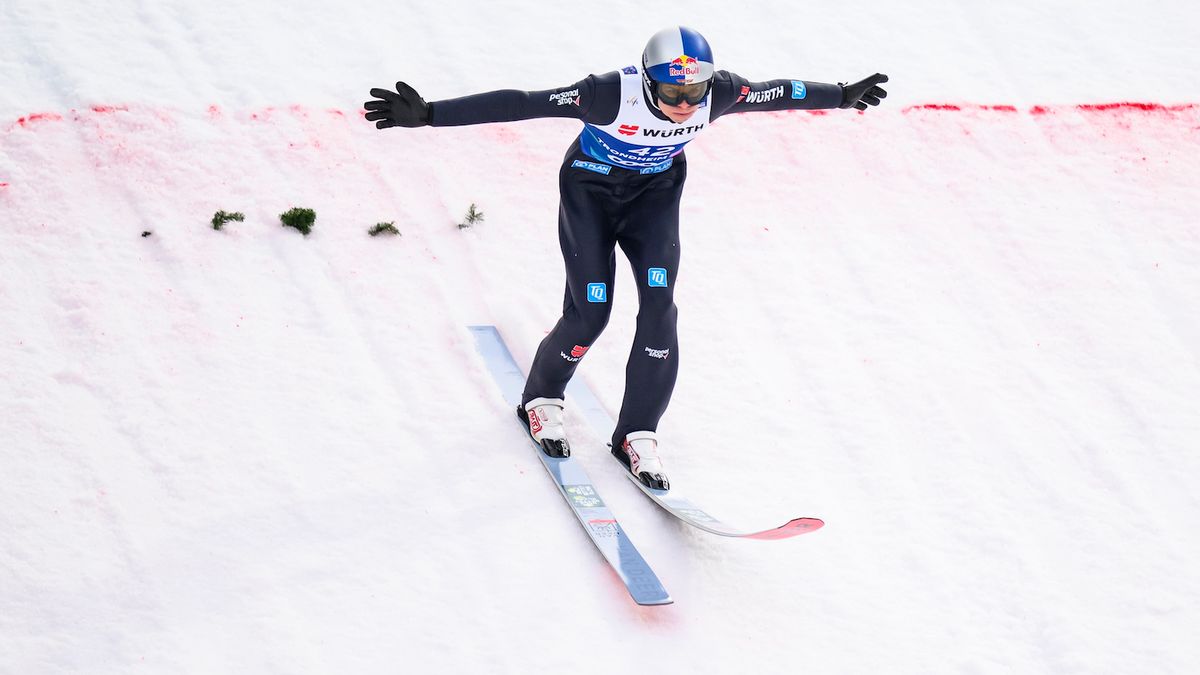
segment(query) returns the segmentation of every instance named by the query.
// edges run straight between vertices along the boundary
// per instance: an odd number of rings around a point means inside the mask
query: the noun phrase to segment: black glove
[[[372,88],[369,93],[377,99],[364,103],[364,108],[368,111],[365,116],[366,120],[376,122],[376,127],[380,129],[397,126],[406,127],[419,127],[429,125],[430,107],[412,87],[403,82],[396,82],[397,93],[384,89]]]
[[[887,97],[887,91],[876,85],[888,82],[887,74],[878,73],[853,84],[840,83],[843,90],[843,100],[839,107],[843,109],[853,107],[859,110],[866,110],[868,105],[875,106],[880,105],[880,99]]]

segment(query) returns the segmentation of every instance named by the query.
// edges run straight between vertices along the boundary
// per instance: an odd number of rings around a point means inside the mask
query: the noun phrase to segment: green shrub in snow
[[[394,225],[394,222],[379,222],[368,231],[368,234],[373,237],[382,234],[395,235],[399,237],[400,233]]]
[[[236,221],[240,222],[244,220],[244,214],[240,212],[227,212],[223,210],[218,210],[214,215],[211,222],[214,230],[221,230],[226,223],[232,221]]]
[[[303,235],[307,236],[310,232],[315,221],[315,211],[311,209],[298,207],[294,207],[285,212],[280,215],[280,219],[285,227],[292,227],[300,231]]]
[[[466,229],[484,220],[484,214],[477,210],[476,204],[472,203],[463,221],[457,225],[461,229]]]

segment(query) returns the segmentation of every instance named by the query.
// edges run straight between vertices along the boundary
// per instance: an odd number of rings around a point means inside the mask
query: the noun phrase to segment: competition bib
[[[647,107],[643,95],[642,75],[639,68],[629,67],[621,70],[621,104],[614,122],[603,126],[586,124],[580,138],[581,148],[587,155],[600,162],[648,173],[663,171],[670,167],[673,157],[682,152],[685,145],[708,125],[710,113],[708,98],[686,123],[679,124],[657,118]]]

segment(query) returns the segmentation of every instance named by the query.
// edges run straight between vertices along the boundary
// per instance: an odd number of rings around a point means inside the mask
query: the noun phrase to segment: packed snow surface
[[[224,0],[105,3],[6,0],[0,7],[0,648],[0,673],[399,673],[1194,672],[1200,619],[1200,230],[1194,208],[1200,177],[1200,6],[1186,1],[951,3],[770,3],[610,4],[585,11],[573,3],[296,2],[285,5]],[[472,127],[377,131],[360,116],[369,88],[406,80],[431,100],[500,88],[547,89],[636,62],[648,35],[680,20],[707,34],[720,66],[749,77],[849,81],[885,71],[890,97],[870,112],[760,113],[722,118],[689,147],[679,279],[681,379],[660,431],[672,482],[728,520],[769,528],[798,515],[823,517],[826,528],[789,541],[727,541],[689,528],[656,508],[626,480],[603,446],[609,432],[570,421],[576,453],[676,604],[636,607],[566,508],[475,353],[466,325],[496,324],[524,366],[561,309],[563,274],[556,233],[558,164],[579,123],[554,119]],[[636,310],[635,281],[626,269],[616,281],[614,318],[578,373],[613,411],[618,407]],[[280,226],[278,214],[296,205],[317,211],[311,236]],[[218,232],[208,222],[217,209],[246,214]],[[367,237],[377,222],[393,222],[401,237]],[[467,230],[457,227],[473,203],[485,219]]]

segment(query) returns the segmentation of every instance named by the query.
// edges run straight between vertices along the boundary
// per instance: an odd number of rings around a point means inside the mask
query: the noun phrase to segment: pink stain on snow
[[[1148,102],[1119,102],[1070,104],[1053,106],[1037,105],[1028,108],[1028,114],[1036,116],[1055,114],[1067,111],[1079,111],[1089,113],[1134,113],[1167,114],[1200,110],[1199,103],[1167,104]],[[906,106],[898,110],[905,115],[917,112],[980,112],[1019,113],[1019,109],[1015,105],[999,104],[926,103]],[[15,127],[28,128],[39,123],[63,121],[64,115],[54,112],[38,112],[19,117],[9,127],[10,132]],[[113,105],[95,104],[84,110],[103,115],[130,111],[129,105]],[[248,118],[255,121],[270,121],[277,110],[274,106],[248,112]],[[798,112],[814,116],[825,116],[837,111],[823,110],[797,110],[793,111],[774,111],[771,115],[790,115]],[[310,110],[299,104],[292,104],[287,109],[293,114],[300,117],[309,117]],[[220,106],[213,104],[207,107],[208,117],[215,118],[223,116],[224,112]],[[330,107],[326,112],[331,116],[346,118],[346,111]],[[894,111],[886,105],[879,109],[880,113]],[[357,113],[359,117],[365,116],[366,111],[358,108]],[[78,112],[72,109],[75,119],[79,119]]]
[[[1171,105],[1148,102],[1111,102],[1109,103],[1091,103],[1055,106],[1035,105],[1028,110],[1029,114],[1037,116],[1057,113],[1070,110],[1075,110],[1094,113],[1125,112],[1164,113],[1182,112],[1196,110],[1200,105],[1191,103]],[[990,105],[935,103],[906,106],[900,110],[905,114],[920,111],[955,112],[985,111],[1011,113],[1020,112],[1016,106],[1004,104]]]
[[[1199,107],[1195,104],[1182,104],[1169,106],[1157,103],[1137,102],[1115,102],[1102,104],[1080,104],[1075,107],[1080,110],[1090,112],[1127,111],[1156,112],[1179,112],[1191,110]]]
[[[950,111],[959,111],[962,109],[960,106],[952,104],[925,104],[921,105],[911,106],[902,109],[902,112],[907,113],[916,110],[927,110]]]
[[[60,121],[64,118],[59,113],[47,112],[45,113],[32,113],[26,116],[21,117],[16,120],[15,125],[24,128],[28,128],[28,126],[40,122]]]
[[[1006,113],[1014,113],[1018,112],[1017,106],[1002,104],[996,105],[972,104],[928,103],[908,106],[901,109],[902,114],[907,114],[918,111],[960,112],[969,111],[1001,112]]]

